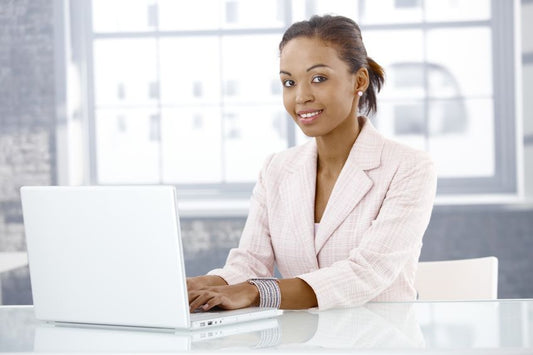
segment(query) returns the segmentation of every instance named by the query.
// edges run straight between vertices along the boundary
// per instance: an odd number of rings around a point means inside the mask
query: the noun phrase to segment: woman
[[[415,299],[414,279],[424,233],[430,218],[436,186],[436,176],[432,162],[426,154],[386,139],[375,130],[368,118],[358,115],[359,111],[370,114],[377,110],[376,95],[384,80],[382,68],[367,55],[358,25],[350,19],[340,16],[314,16],[309,20],[293,24],[285,33],[280,44],[280,77],[283,87],[284,106],[303,132],[315,140],[271,156],[264,165],[253,193],[249,214],[238,248],[231,250],[224,268],[211,271],[208,275],[188,279],[190,310],[201,308],[207,310],[217,306],[228,310],[256,305],[295,309],[318,307],[323,309],[361,305],[369,301],[406,301]],[[275,263],[284,278],[277,280],[272,278]]]

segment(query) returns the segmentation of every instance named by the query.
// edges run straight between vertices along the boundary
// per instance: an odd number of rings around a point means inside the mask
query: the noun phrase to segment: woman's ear
[[[362,66],[355,74],[356,78],[355,79],[355,85],[354,90],[356,94],[359,92],[365,92],[367,89],[369,85],[369,74],[367,69],[363,67]]]

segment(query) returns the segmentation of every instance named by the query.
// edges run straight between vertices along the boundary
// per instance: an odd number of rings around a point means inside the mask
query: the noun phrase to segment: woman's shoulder
[[[416,148],[404,143],[388,138],[384,138],[384,142],[382,156],[382,160],[393,160],[402,162],[404,161],[408,162],[425,161],[432,161],[430,154],[423,150]]]
[[[382,168],[392,172],[396,179],[400,179],[407,178],[411,179],[415,176],[424,176],[425,183],[432,184],[436,181],[436,167],[432,158],[428,153],[420,149],[415,148],[403,143],[387,138],[384,141],[381,164],[382,164]]]
[[[360,117],[363,126],[363,130],[360,137],[362,141],[360,146],[362,146],[366,154],[371,154],[369,150],[375,151],[375,153],[379,155],[380,165],[389,167],[397,165],[409,165],[413,163],[429,162],[433,161],[428,153],[420,149],[415,148],[399,141],[385,136],[375,128],[368,118],[364,117]]]

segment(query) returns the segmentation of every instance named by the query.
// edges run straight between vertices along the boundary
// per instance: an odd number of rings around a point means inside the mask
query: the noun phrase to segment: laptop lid
[[[185,272],[174,186],[95,186],[71,187],[21,187],[21,196],[34,304],[36,318],[51,321],[170,328],[188,328],[190,324]]]

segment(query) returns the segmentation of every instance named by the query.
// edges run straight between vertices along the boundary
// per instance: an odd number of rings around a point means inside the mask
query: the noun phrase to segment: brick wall
[[[25,250],[19,194],[19,187],[26,184],[52,184],[55,179],[55,146],[54,131],[55,105],[54,101],[53,2],[49,0],[0,0],[0,251],[10,251]]]

